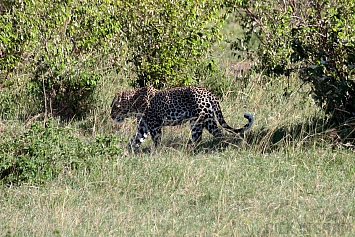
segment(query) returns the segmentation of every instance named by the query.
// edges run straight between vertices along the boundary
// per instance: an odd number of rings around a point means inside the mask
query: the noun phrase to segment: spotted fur
[[[136,117],[138,124],[138,130],[131,140],[130,144],[137,149],[143,141],[147,138],[149,133],[154,141],[155,145],[159,144],[162,136],[161,130],[163,126],[172,126],[179,125],[189,120],[192,133],[192,141],[197,142],[201,140],[203,128],[206,128],[214,137],[222,137],[222,131],[217,125],[216,119],[223,128],[232,133],[241,133],[247,130],[252,126],[254,119],[252,115],[247,113],[243,115],[249,122],[241,128],[235,129],[229,126],[224,120],[219,103],[215,95],[204,87],[179,87],[166,90],[158,90],[150,86],[138,89],[129,91],[124,91],[116,94],[112,102],[111,118],[115,121],[121,123],[125,118],[132,117]]]

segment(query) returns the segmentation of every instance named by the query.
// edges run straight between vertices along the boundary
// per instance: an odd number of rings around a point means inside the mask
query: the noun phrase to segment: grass
[[[130,157],[115,157],[100,161],[90,172],[63,177],[44,186],[1,187],[1,221],[0,228],[10,235],[49,236],[128,236],[133,235],[182,236],[211,235],[224,236],[275,236],[281,234],[293,235],[350,236],[354,234],[354,186],[352,180],[354,173],[353,162],[349,153],[343,150],[319,149],[309,149],[305,151],[286,151],[263,155],[247,151],[239,152],[231,147],[222,152],[210,152],[193,155],[167,149],[160,151],[155,155],[143,154]]]

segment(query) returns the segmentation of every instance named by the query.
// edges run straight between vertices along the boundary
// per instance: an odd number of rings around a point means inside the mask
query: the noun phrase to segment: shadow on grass
[[[323,146],[336,147],[340,146],[355,150],[355,119],[343,124],[342,126],[337,126],[328,119],[316,117],[311,119],[306,123],[291,124],[282,126],[257,129],[252,129],[244,134],[236,135],[224,131],[224,137],[220,138],[215,138],[211,136],[202,140],[199,144],[192,144],[187,137],[187,133],[183,135],[179,135],[175,134],[179,129],[170,132],[163,137],[161,146],[155,148],[151,141],[146,142],[134,153],[139,154],[151,154],[165,150],[169,150],[196,154],[203,153],[208,153],[212,151],[217,151],[222,152],[230,147],[241,150],[251,150],[263,153],[269,153],[292,147],[308,147]],[[205,130],[203,136],[205,136],[209,133]]]
[[[330,120],[326,118],[311,118],[308,123],[291,124],[288,126],[283,126],[271,128],[262,128],[258,130],[251,130],[242,135],[233,136],[235,135],[225,134],[225,137],[218,139],[215,138],[200,144],[196,147],[195,152],[200,152],[214,150],[223,150],[231,146],[243,149],[251,149],[259,151],[262,153],[268,153],[292,146],[298,146],[310,147],[319,146],[327,144],[331,147],[336,147],[340,146],[355,150],[355,119],[347,121],[347,122],[340,126],[335,124]]]
[[[355,134],[354,127],[355,129],[355,120],[351,121],[340,126],[333,123],[330,119],[324,118],[311,118],[308,123],[303,123],[293,124],[289,126],[284,126],[273,128],[263,128],[250,134],[247,139],[247,143],[259,146],[262,152],[271,152],[275,150],[278,150],[288,145],[309,147],[327,144],[331,147],[343,146],[353,148],[355,144],[354,142]]]

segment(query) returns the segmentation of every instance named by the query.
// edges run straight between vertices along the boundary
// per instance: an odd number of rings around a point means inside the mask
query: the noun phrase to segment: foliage
[[[226,3],[229,8],[236,10],[238,20],[245,30],[244,37],[235,42],[233,46],[237,49],[241,49],[251,41],[253,35],[258,36],[259,44],[256,51],[250,51],[249,57],[258,56],[259,64],[259,69],[272,76],[283,75],[289,76],[291,72],[297,72],[302,81],[312,84],[312,91],[317,102],[328,114],[333,114],[333,118],[339,123],[355,115],[355,84],[354,80],[355,58],[355,32],[354,28],[355,22],[355,1],[318,1],[314,2],[304,1],[271,1],[230,1]]]
[[[50,120],[45,123],[43,122],[34,122],[29,129],[19,135],[17,135],[15,139],[10,137],[5,134],[0,144],[0,179],[5,183],[16,183],[14,184],[29,183],[40,184],[56,178],[60,175],[81,170],[89,169],[96,157],[101,155],[116,156],[121,154],[121,150],[114,145],[118,142],[114,135],[99,136],[90,140],[84,140],[74,134],[71,128],[59,126],[55,120]]]
[[[148,84],[158,87],[182,85],[186,85],[198,81],[202,74],[210,73],[213,69],[214,65],[212,60],[207,60],[211,47],[214,43],[220,39],[220,29],[224,21],[225,14],[221,13],[221,6],[220,1],[200,0],[173,1],[169,0],[149,1],[133,0],[120,3],[123,12],[122,21],[122,27],[128,52],[133,68],[138,78],[131,83],[136,86],[144,86]]]
[[[119,21],[117,11],[113,5],[109,3],[103,4],[86,0],[76,1],[25,1],[8,1],[0,17],[0,74],[3,86],[8,87],[9,81],[15,81],[11,76],[12,72],[21,71],[27,74],[29,78],[27,86],[41,101],[45,111],[66,118],[85,114],[92,101],[92,93],[102,76],[109,73],[117,67],[116,60],[120,43],[119,36]]]

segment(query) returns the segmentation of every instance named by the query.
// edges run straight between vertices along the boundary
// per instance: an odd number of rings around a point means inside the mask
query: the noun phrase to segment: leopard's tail
[[[241,128],[236,129],[229,126],[224,119],[219,103],[217,99],[214,99],[212,105],[213,103],[213,108],[217,119],[219,123],[223,128],[229,132],[236,133],[242,133],[249,129],[250,129],[254,122],[254,117],[250,114],[249,113],[245,113],[244,116],[248,121],[248,123],[246,124]]]
[[[222,127],[226,130],[233,133],[242,133],[249,129],[250,129],[254,122],[254,118],[251,114],[247,113],[245,113],[244,116],[248,121],[248,123],[246,124],[241,128],[236,129],[231,127],[227,124],[223,118],[223,117],[220,119],[218,119]]]

